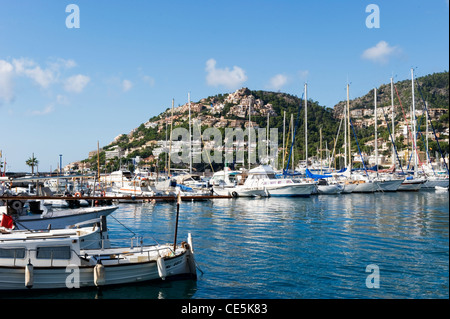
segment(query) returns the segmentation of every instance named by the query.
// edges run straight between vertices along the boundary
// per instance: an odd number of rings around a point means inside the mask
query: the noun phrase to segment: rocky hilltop
[[[438,117],[444,113],[448,113],[449,103],[449,72],[443,72],[441,73],[436,73],[415,79],[415,103],[417,112],[423,113],[424,105],[423,101],[427,102],[429,111]],[[374,96],[373,89],[363,96],[351,100],[350,105],[351,115],[353,119],[357,119],[356,123],[361,125],[369,123],[361,119],[373,116],[374,108]],[[403,117],[403,112],[409,112],[412,102],[411,80],[405,80],[394,83],[394,110],[398,116]],[[391,106],[391,83],[386,83],[377,88],[377,108],[383,108],[389,115],[392,111]],[[334,106],[334,116],[340,119],[343,115],[343,109],[346,105],[347,101],[341,101]],[[382,115],[383,110],[378,113]],[[434,118],[436,116],[430,115]]]
[[[270,128],[278,128],[279,147],[283,144],[283,123],[286,123],[286,134],[289,134],[291,121],[297,123],[297,132],[295,140],[296,159],[300,159],[304,153],[304,133],[305,127],[303,102],[299,97],[286,93],[252,90],[244,87],[234,92],[207,97],[190,103],[192,122],[201,123],[202,130],[207,127],[226,128],[245,128],[248,124],[249,111],[253,128],[266,127],[268,117]],[[103,147],[101,164],[108,158],[110,165],[117,166],[121,158],[131,159],[137,156],[152,161],[158,160],[158,156],[164,152],[166,134],[171,124],[175,127],[188,127],[189,102],[172,109],[170,108],[160,114],[153,117],[128,133],[119,135],[108,145]],[[448,154],[449,72],[441,72],[417,78],[416,82],[422,94],[416,89],[416,116],[423,116],[422,96],[428,104],[429,113],[441,140],[441,146]],[[343,140],[342,134],[337,134],[346,101],[339,102],[332,108],[327,108],[312,100],[308,100],[308,155],[319,154],[320,135],[323,141],[322,152],[326,146],[329,150],[336,140],[337,149],[342,146]],[[350,101],[351,115],[362,151],[370,153],[373,148],[373,110],[374,106],[373,89],[366,94]],[[405,128],[404,115],[401,109],[408,114],[411,103],[411,80],[395,82],[395,97],[394,101],[396,115],[396,144],[399,150],[407,147],[406,135],[398,131]],[[385,144],[385,152],[390,148],[386,145],[390,142],[388,130],[382,120],[384,114],[391,114],[391,91],[390,82],[377,88],[377,101],[379,121],[379,137]],[[85,163],[95,167],[97,161],[87,159]],[[437,151],[437,145],[431,144],[432,150]],[[355,148],[357,143],[353,141]]]

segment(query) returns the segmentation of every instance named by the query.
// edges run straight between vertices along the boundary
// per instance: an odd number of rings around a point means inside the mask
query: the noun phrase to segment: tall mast
[[[430,163],[430,167],[431,165],[431,161],[428,154],[429,153],[428,140],[429,136],[428,135],[428,111],[424,113],[426,113],[426,150],[427,162]],[[426,110],[428,110],[428,104],[426,101],[425,104]]]
[[[191,107],[190,92],[188,92],[189,113],[189,164],[190,174],[192,174],[192,143],[191,126]]]
[[[394,102],[393,83],[393,79],[391,76],[391,95],[392,119],[392,137],[393,141],[392,150],[392,165],[395,165],[395,130],[394,132],[395,127],[394,120],[395,116],[394,107]]]
[[[266,132],[267,130],[266,143],[266,151],[267,161],[267,165],[271,164],[270,163],[269,158],[269,111],[267,114],[267,127]]]
[[[415,111],[415,107],[414,88],[414,79],[413,68],[411,68],[412,89],[412,112],[411,117],[413,132],[413,140],[414,146],[413,144],[414,160],[414,176],[417,177],[417,145],[416,128]]]
[[[347,110],[348,132],[348,139],[347,143],[348,149],[348,157],[349,155],[348,161],[348,165],[349,173],[351,173],[352,162],[351,149],[351,126],[350,117],[349,90],[349,84],[347,84]]]
[[[377,91],[375,87],[374,89],[374,114],[375,120],[374,124],[375,130],[375,145],[374,143],[375,149],[375,164],[377,167],[377,175],[378,173],[378,153],[377,134],[377,93],[376,95]]]
[[[320,156],[320,172],[322,175],[322,126],[320,126],[320,148],[319,152]]]
[[[307,118],[307,84],[306,82],[304,86],[305,88],[305,152],[306,168],[308,168],[308,131],[307,132],[308,128],[307,123],[308,123]]]
[[[251,110],[251,100],[249,103],[249,112],[248,116],[249,120],[248,127],[248,169],[250,170],[251,165],[250,163],[251,145]]]
[[[164,146],[165,152],[164,151],[165,156],[164,160],[165,162],[164,169],[167,175],[168,161],[167,151],[168,133],[168,127],[167,114],[165,120],[165,125],[166,137]]]
[[[284,163],[285,155],[285,125],[286,111],[284,111],[283,122],[283,145],[282,162],[282,166],[284,170],[284,166],[285,162]]]
[[[292,140],[292,155],[291,153],[292,159],[292,168],[294,174],[294,132],[293,134],[294,130],[294,127],[293,114],[291,114],[291,124],[292,138],[291,136]]]
[[[346,168],[348,166],[347,159],[347,122],[348,124],[347,115],[347,111],[349,100],[349,85],[347,82],[347,104],[348,105],[344,106],[344,145],[344,163]]]
[[[171,120],[171,124],[169,146],[168,166],[168,176],[170,176],[171,157],[172,141],[172,137],[173,121],[173,117],[174,103],[174,99],[172,99],[172,103]]]

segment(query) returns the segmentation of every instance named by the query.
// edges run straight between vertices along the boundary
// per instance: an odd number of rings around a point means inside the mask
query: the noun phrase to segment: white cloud
[[[288,77],[282,74],[278,74],[276,75],[270,79],[270,81],[268,87],[275,90],[280,90],[288,81]]]
[[[142,77],[143,81],[147,83],[149,86],[153,87],[155,83],[155,82],[154,78],[153,78],[149,76],[145,75],[143,76]]]
[[[64,95],[58,94],[55,100],[46,105],[42,110],[30,110],[26,113],[31,116],[41,116],[46,115],[55,111],[57,106],[60,105],[66,105],[70,104],[68,98]]]
[[[300,70],[299,72],[298,70],[298,75],[299,75],[301,79],[306,80],[308,78],[309,74],[309,70]]]
[[[216,60],[210,58],[206,63],[206,70],[207,74],[206,76],[207,84],[211,86],[216,86],[223,85],[228,88],[231,89],[235,88],[239,86],[247,80],[247,76],[245,75],[245,71],[241,68],[236,66],[235,65],[231,71],[228,67],[221,69],[216,68]]]
[[[391,56],[399,54],[401,51],[401,49],[395,46],[389,46],[389,44],[385,41],[380,41],[373,47],[366,49],[363,53],[361,57],[364,59],[372,61],[377,63],[386,64]]]
[[[81,74],[77,74],[79,75],[75,75],[68,78],[64,81],[64,88],[67,92],[80,93],[81,93],[85,86],[89,83],[90,79],[89,77]]]
[[[14,70],[13,65],[4,60],[0,60],[0,106],[2,102],[8,103],[10,102],[14,99],[13,80],[13,76]]]
[[[126,79],[122,81],[122,90],[125,92],[129,91],[132,88],[133,84],[132,82]]]
[[[78,65],[76,63],[74,60],[70,59],[66,60],[67,59],[58,58],[53,61],[49,61],[47,64],[49,65],[49,69],[59,75],[60,68],[61,69],[69,69],[74,67]]]
[[[31,59],[25,58],[20,58],[18,59],[13,59],[12,63],[14,67],[16,75],[27,77],[31,79],[42,88],[46,89],[52,84],[60,82],[60,74],[62,69],[68,69],[72,68],[76,66],[76,61],[69,59],[68,60],[60,58],[55,59],[52,61],[47,62],[47,67],[43,68]]]
[[[57,103],[63,105],[68,105],[69,103],[69,101],[67,97],[63,95],[57,95],[56,100]]]
[[[54,111],[54,104],[48,104],[43,110],[39,110],[31,111],[30,114],[33,115],[39,116],[41,115],[45,115],[50,113]]]
[[[40,65],[30,58],[17,58],[10,61],[0,60],[0,105],[5,102],[9,103],[15,99],[14,88],[14,83],[22,78],[30,79],[39,87],[46,90],[55,84],[60,84],[65,91],[78,93],[82,92],[91,79],[89,77],[81,74],[71,76],[63,80],[62,75],[63,71],[76,67],[76,62],[70,59],[54,58],[50,59],[46,63],[44,67]],[[51,113],[56,109],[58,105],[67,105],[70,103],[67,97],[59,93],[55,96],[50,89],[49,91],[44,92],[46,98],[51,97],[55,101],[49,102],[42,110],[31,110],[27,111],[27,115],[43,115]]]
[[[56,82],[56,71],[52,68],[43,69],[33,61],[29,59],[19,58],[21,59],[14,59],[13,63],[15,70],[18,75],[23,75],[33,80],[40,86],[43,88],[48,88],[50,84]]]

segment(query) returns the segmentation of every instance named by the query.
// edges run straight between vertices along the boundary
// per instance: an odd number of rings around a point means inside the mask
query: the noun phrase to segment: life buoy
[[[233,191],[232,194],[233,197],[238,197],[238,196],[237,192]]]
[[[75,195],[75,197],[80,197],[83,195],[79,192],[77,192],[73,195]]]
[[[12,201],[11,205],[9,206],[13,209],[17,211],[21,210],[23,208],[23,204],[21,201],[17,200],[14,200],[16,201]]]

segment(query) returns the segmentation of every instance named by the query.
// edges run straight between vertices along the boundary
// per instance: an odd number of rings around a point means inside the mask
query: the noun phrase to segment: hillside
[[[428,104],[429,108],[449,109],[449,72],[447,72],[436,73],[417,78],[415,80],[415,102],[417,110],[423,110],[423,104],[422,97]],[[394,83],[394,104],[396,108],[399,108],[398,112],[401,112],[400,101],[404,109],[409,109],[412,101],[411,80],[404,80]],[[373,90],[370,90],[368,93],[361,97],[356,98],[350,101],[350,110],[361,109],[374,109],[374,103]],[[377,88],[377,107],[391,106],[391,83],[386,83]],[[346,105],[346,101],[341,101],[334,106],[334,113],[337,118],[342,113],[343,107]],[[420,92],[418,88],[420,85]]]
[[[252,127],[266,128],[269,116],[269,128],[278,128],[278,147],[283,146],[283,116],[286,115],[286,134],[289,133],[291,116],[294,123],[298,122],[295,143],[295,160],[304,160],[305,142],[304,101],[299,97],[290,94],[241,88],[235,92],[206,97],[197,102],[191,102],[192,120],[201,122],[201,131],[209,127],[216,127],[223,133],[225,128],[245,128],[248,123],[248,112],[251,112]],[[151,162],[161,161],[161,150],[164,151],[163,145],[170,127],[172,111],[169,107],[165,112],[153,117],[127,134],[122,134],[102,149],[100,162],[105,164],[105,159],[108,158],[107,166],[111,169],[118,168],[120,157],[128,159],[137,157],[146,158]],[[346,101],[341,101],[332,108],[327,108],[312,100],[308,100],[308,156],[318,155],[320,140],[320,129],[322,129],[322,149],[332,150]],[[416,83],[420,85],[422,94],[428,105],[434,126],[441,135],[441,146],[448,154],[448,130],[449,82],[448,71],[417,78]],[[355,126],[359,143],[362,151],[369,153],[373,150],[369,143],[373,138],[374,131],[373,122],[373,89],[363,96],[350,101],[352,120]],[[411,81],[405,80],[395,83],[404,110],[407,114],[411,103]],[[390,113],[391,97],[390,82],[377,88],[377,107]],[[187,103],[173,109],[173,128],[180,127],[188,128],[188,119],[189,105]],[[383,112],[379,111],[379,137],[384,141],[390,141],[389,133],[383,121]],[[402,125],[404,118],[397,94],[395,98],[396,126]],[[399,151],[407,146],[404,137],[396,134],[396,144]],[[422,98],[416,86],[416,110],[423,110]],[[336,153],[340,152],[343,142],[342,129],[337,139]],[[431,150],[437,151],[436,142],[430,142]],[[96,161],[92,158],[91,165],[96,166]],[[355,139],[352,150],[357,150]],[[165,166],[159,162],[160,169]],[[418,145],[424,148],[420,140]],[[447,129],[447,136],[442,135]],[[281,151],[279,158],[281,163]]]
[[[193,121],[197,120],[201,121],[201,131],[209,127],[215,127],[221,130],[223,137],[225,127],[245,129],[248,123],[248,111],[251,111],[252,128],[267,128],[267,115],[269,115],[269,128],[279,128],[278,143],[280,147],[283,143],[283,116],[286,111],[286,137],[289,132],[291,116],[294,123],[298,123],[297,132],[295,140],[295,158],[304,158],[304,107],[301,98],[289,94],[264,91],[252,91],[245,87],[232,93],[207,97],[197,102],[191,102],[191,112]],[[117,137],[115,141],[102,149],[106,151],[111,150],[118,146],[124,151],[124,155],[129,158],[137,156],[145,158],[153,154],[158,145],[156,141],[164,141],[166,137],[166,123],[170,130],[171,108],[145,122],[128,134],[123,134]],[[308,154],[315,154],[319,144],[320,127],[322,127],[324,146],[326,138],[331,137],[328,141],[329,146],[337,131],[339,121],[333,117],[333,110],[319,105],[316,101],[308,100]],[[173,128],[180,127],[188,128],[188,115],[189,107],[187,103],[174,109],[173,114]]]

